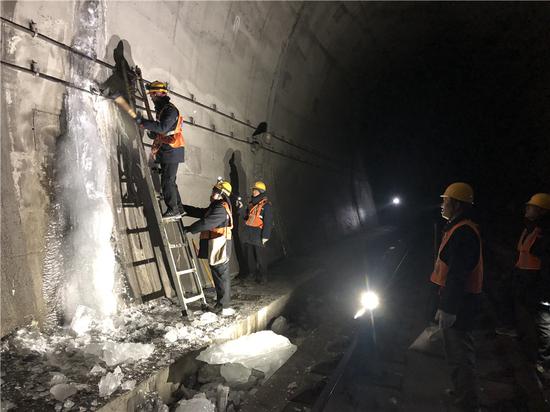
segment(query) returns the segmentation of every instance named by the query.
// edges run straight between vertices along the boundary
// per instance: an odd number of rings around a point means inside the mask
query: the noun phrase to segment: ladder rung
[[[180,248],[184,246],[184,245],[180,243],[175,243],[177,244],[169,244],[169,246],[171,249]]]
[[[179,271],[175,272],[179,275],[187,274],[191,273],[196,272],[196,270],[192,268],[190,269]]]
[[[204,296],[202,293],[199,295],[197,295],[190,298],[184,298],[184,301],[187,305],[187,303],[191,303],[204,298]]]
[[[127,229],[126,232],[128,234],[132,234],[145,232],[149,231],[149,227],[140,227],[142,228]]]

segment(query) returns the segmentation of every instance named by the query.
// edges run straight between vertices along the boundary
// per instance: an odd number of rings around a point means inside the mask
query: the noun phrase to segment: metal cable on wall
[[[29,27],[26,27],[20,24],[0,16],[2,22],[10,25],[15,28],[42,40],[46,41],[56,46],[110,69],[114,69],[114,66],[100,59],[88,55],[48,36],[39,33],[35,23],[31,20]],[[223,117],[233,121],[241,125],[254,129],[250,121],[245,121],[237,118],[234,113],[227,114],[217,109],[216,104],[210,105],[197,101],[194,95],[186,96],[173,90],[169,90],[171,94],[204,109],[211,111]],[[283,136],[280,136],[273,132],[269,132],[274,139],[321,158],[335,162],[335,159],[313,148],[306,145],[295,143]],[[143,79],[147,82],[151,81]]]

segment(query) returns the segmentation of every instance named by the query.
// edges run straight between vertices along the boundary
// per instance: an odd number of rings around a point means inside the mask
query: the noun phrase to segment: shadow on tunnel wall
[[[239,275],[246,275],[242,272],[246,269],[246,257],[242,245],[240,236],[241,212],[236,206],[237,197],[242,197],[244,202],[248,185],[247,184],[247,177],[242,164],[242,156],[240,151],[234,151],[230,148],[226,153],[224,157],[225,172],[232,186],[232,194],[231,198],[233,205],[233,220],[234,224],[233,235],[233,247],[239,268]]]

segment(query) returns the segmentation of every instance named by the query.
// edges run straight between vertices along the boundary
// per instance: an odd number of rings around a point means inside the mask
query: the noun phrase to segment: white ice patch
[[[232,384],[247,383],[251,374],[251,369],[248,368],[238,363],[231,363],[222,365],[220,369],[220,373],[228,383]]]
[[[189,330],[181,323],[177,323],[175,327],[169,326],[166,329],[167,332],[164,337],[166,341],[171,342],[169,343],[174,343],[177,341],[184,339],[188,336],[189,336]]]
[[[77,393],[77,389],[74,385],[68,384],[57,384],[50,389],[50,393],[54,396],[55,399],[59,401],[63,401],[67,398]]]
[[[106,341],[102,343],[91,343],[84,348],[84,352],[97,356],[105,362],[109,366],[113,366],[122,363],[135,361],[147,358],[154,352],[155,348],[154,344],[129,343]]]
[[[100,397],[107,397],[117,390],[121,383],[124,376],[119,366],[117,367],[112,374],[110,371],[106,376],[102,377],[98,385],[99,387],[99,393]]]
[[[214,404],[209,400],[204,398],[194,398],[187,400],[183,400],[179,402],[175,412],[215,412],[216,408]]]
[[[267,379],[293,355],[297,349],[285,336],[278,335],[271,331],[261,331],[256,333],[233,340],[212,346],[200,353],[197,359],[211,364],[239,363],[246,367],[262,371]]]
[[[8,43],[7,53],[10,54],[14,54],[16,51],[18,43],[23,39],[19,36],[15,35],[11,37]]]
[[[70,329],[74,331],[78,335],[76,336],[81,336],[87,333],[91,329],[92,323],[95,317],[95,312],[94,310],[83,305],[79,305],[77,308],[70,325]]]

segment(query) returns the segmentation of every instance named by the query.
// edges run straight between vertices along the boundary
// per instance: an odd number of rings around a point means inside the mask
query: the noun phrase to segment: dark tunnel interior
[[[438,196],[447,184],[454,181],[467,181],[474,187],[476,208],[488,222],[504,225],[509,217],[521,215],[524,202],[534,193],[548,191],[550,183],[550,120],[547,110],[549,96],[550,58],[548,48],[550,37],[548,22],[550,6],[544,3],[487,3],[483,2],[435,3],[424,2],[415,4],[389,3],[370,3],[363,5],[368,11],[368,24],[363,71],[355,74],[353,114],[357,129],[354,133],[355,145],[366,160],[375,198],[379,206],[384,205],[395,194],[401,194],[405,200],[405,209],[421,210],[439,202]]]

